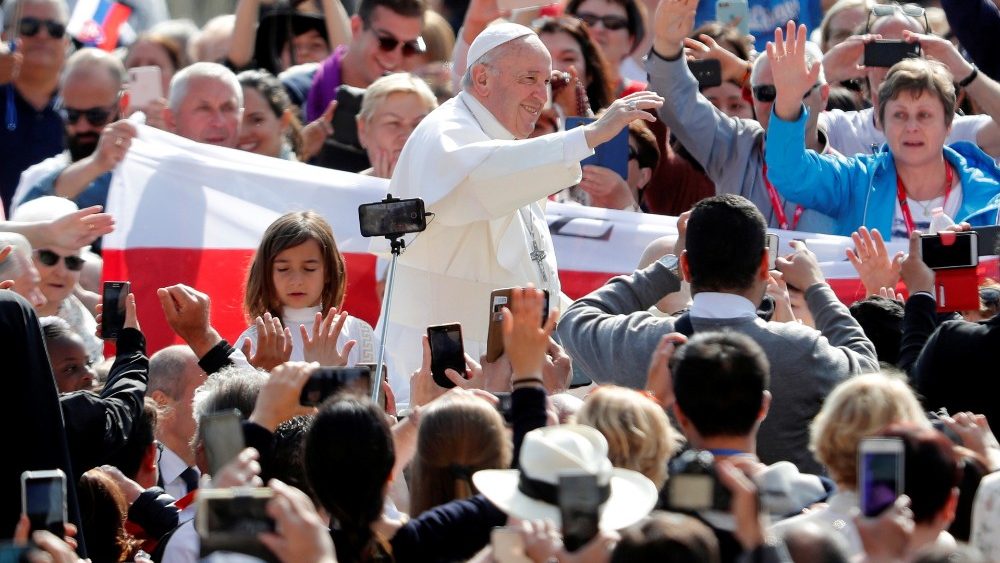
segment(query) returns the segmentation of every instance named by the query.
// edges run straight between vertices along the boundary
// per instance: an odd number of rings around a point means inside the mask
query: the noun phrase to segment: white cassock
[[[546,197],[580,181],[580,161],[593,153],[581,128],[518,141],[475,97],[463,91],[429,114],[412,133],[399,157],[388,191],[397,198],[423,198],[430,216],[427,229],[409,240],[398,261],[386,342],[390,384],[400,407],[409,404],[409,376],[422,362],[422,338],[428,325],[461,322],[465,352],[477,360],[486,350],[491,292],[495,289],[533,284],[550,292],[552,308],[559,308],[560,287],[555,256],[543,208]],[[388,246],[383,238],[372,243],[374,252],[386,253]],[[386,320],[383,314],[376,332]]]

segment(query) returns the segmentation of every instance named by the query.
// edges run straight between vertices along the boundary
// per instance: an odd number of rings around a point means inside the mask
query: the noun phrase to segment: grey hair
[[[805,45],[806,49],[805,56],[806,62],[811,66],[819,64],[819,75],[817,79],[817,84],[826,84],[825,72],[822,65],[823,57],[822,51],[818,45],[811,41],[807,41]],[[763,52],[754,60],[751,72],[751,84],[756,86],[760,71],[759,70],[764,61],[768,58],[766,52]]]
[[[153,354],[149,361],[147,395],[151,394],[155,391],[159,391],[175,401],[181,399],[184,384],[183,375],[190,365],[197,365],[197,357],[187,345],[174,345],[163,349]]]
[[[6,246],[13,246],[13,252],[19,255],[30,263],[32,252],[32,247],[28,239],[19,233],[9,232],[0,232],[0,249]],[[0,262],[0,279],[12,279],[19,276],[23,273],[18,261],[8,257],[8,259]]]
[[[67,4],[64,0],[15,0],[9,8],[5,5],[3,10],[4,18],[4,30],[9,29],[13,26],[15,19],[20,12],[19,8],[24,5],[29,4],[49,4],[57,7],[59,16],[60,23],[67,24],[69,17],[69,12]]]
[[[95,69],[106,70],[116,84],[116,90],[121,90],[127,76],[127,71],[119,58],[105,51],[95,48],[82,48],[71,55],[66,62],[60,80],[60,88],[63,88],[70,77],[76,74],[88,74]]]
[[[168,107],[173,112],[177,112],[188,94],[191,80],[195,78],[206,78],[218,80],[226,84],[232,91],[238,100],[238,106],[242,109],[244,104],[242,88],[234,73],[221,64],[208,62],[198,62],[184,68],[177,72],[171,80],[168,97]]]

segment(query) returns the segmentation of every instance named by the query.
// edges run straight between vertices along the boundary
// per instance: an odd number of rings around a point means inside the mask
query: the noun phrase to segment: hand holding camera
[[[319,368],[318,364],[301,362],[287,362],[272,370],[269,378],[260,391],[249,421],[257,424],[272,432],[283,422],[301,414],[312,413],[312,409],[305,408],[300,403],[303,388],[313,372]]]
[[[558,311],[551,311],[546,322],[542,326],[542,317],[545,306],[545,294],[540,290],[530,287],[513,290],[511,294],[510,308],[504,307],[502,320],[504,347],[505,352],[511,363],[514,382],[523,377],[539,377],[542,373],[551,336],[559,316]]]

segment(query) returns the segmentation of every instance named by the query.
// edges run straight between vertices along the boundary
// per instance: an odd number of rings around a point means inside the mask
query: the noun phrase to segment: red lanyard
[[[763,179],[774,211],[777,217],[779,228],[783,230],[795,230],[804,210],[803,205],[797,205],[793,216],[793,220],[790,227],[782,204],[776,189],[767,177],[767,166],[765,161],[763,164]]]
[[[908,203],[905,186],[897,171],[897,195],[900,207],[908,233],[912,233],[915,228],[915,224]],[[954,177],[954,172],[952,166],[946,162],[946,172],[944,200],[941,207],[944,208],[946,204],[952,188]]]

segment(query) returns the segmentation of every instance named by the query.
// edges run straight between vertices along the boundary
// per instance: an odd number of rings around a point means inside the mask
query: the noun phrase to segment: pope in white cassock
[[[600,119],[586,126],[528,139],[548,98],[548,86],[552,72],[550,55],[536,34],[525,26],[502,22],[488,27],[470,45],[461,92],[429,114],[411,134],[401,153],[388,190],[395,198],[422,198],[432,216],[425,232],[415,235],[399,258],[389,320],[382,316],[380,323],[389,322],[386,343],[390,382],[400,408],[409,404],[409,374],[422,365],[422,338],[428,325],[461,322],[465,352],[476,359],[485,353],[490,310],[489,295],[494,289],[532,284],[550,292],[552,308],[559,308],[560,287],[554,251],[543,208],[547,196],[580,182],[580,161],[594,153],[592,148],[611,139],[634,119],[654,120],[645,110],[657,108],[663,100],[653,92],[640,92],[615,102]],[[384,248],[385,240],[374,244]]]

